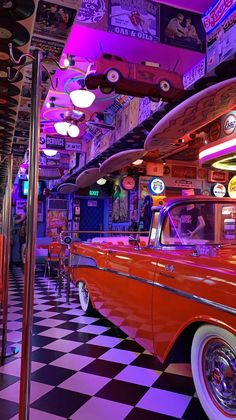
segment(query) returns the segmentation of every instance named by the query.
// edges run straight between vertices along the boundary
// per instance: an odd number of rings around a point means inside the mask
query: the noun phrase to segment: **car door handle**
[[[174,271],[174,266],[172,265],[167,265],[169,264],[165,265],[165,271],[172,272]]]

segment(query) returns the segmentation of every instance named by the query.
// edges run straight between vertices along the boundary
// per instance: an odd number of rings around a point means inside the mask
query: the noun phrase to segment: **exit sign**
[[[99,191],[97,190],[89,190],[89,196],[94,196],[98,197],[99,195]]]

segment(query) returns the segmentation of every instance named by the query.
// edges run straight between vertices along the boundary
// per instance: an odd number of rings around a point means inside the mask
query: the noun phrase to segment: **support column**
[[[7,347],[7,326],[8,304],[9,275],[10,261],[10,249],[11,227],[12,200],[12,183],[13,161],[13,155],[8,156],[7,182],[7,185],[4,198],[3,207],[3,250],[2,273],[2,279],[3,283],[2,294],[2,312],[3,316],[2,325],[2,342],[1,359],[9,357],[15,354],[19,351],[16,347],[12,346]]]
[[[38,194],[38,178],[39,156],[40,124],[41,79],[41,70],[42,50],[35,49],[33,53],[34,57],[32,73],[32,87],[31,110],[31,125],[29,149],[29,188],[27,208],[26,235],[26,256],[24,280],[24,297],[23,320],[23,331],[22,348],[21,369],[20,394],[19,420],[28,420],[30,408],[30,391],[31,369],[32,338],[33,318],[34,291],[35,273],[35,254],[37,226]]]

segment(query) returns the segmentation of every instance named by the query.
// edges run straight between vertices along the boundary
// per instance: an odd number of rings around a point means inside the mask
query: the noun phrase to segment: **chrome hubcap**
[[[236,355],[233,349],[225,342],[218,339],[214,339],[207,343],[204,350],[203,367],[204,380],[210,393],[213,398],[216,405],[220,405],[220,409],[224,411],[228,415],[236,415]]]

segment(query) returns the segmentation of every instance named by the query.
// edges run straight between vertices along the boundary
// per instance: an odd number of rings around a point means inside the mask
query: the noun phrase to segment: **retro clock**
[[[133,190],[135,187],[135,178],[131,176],[126,176],[122,178],[121,183],[122,188],[126,190]]]

